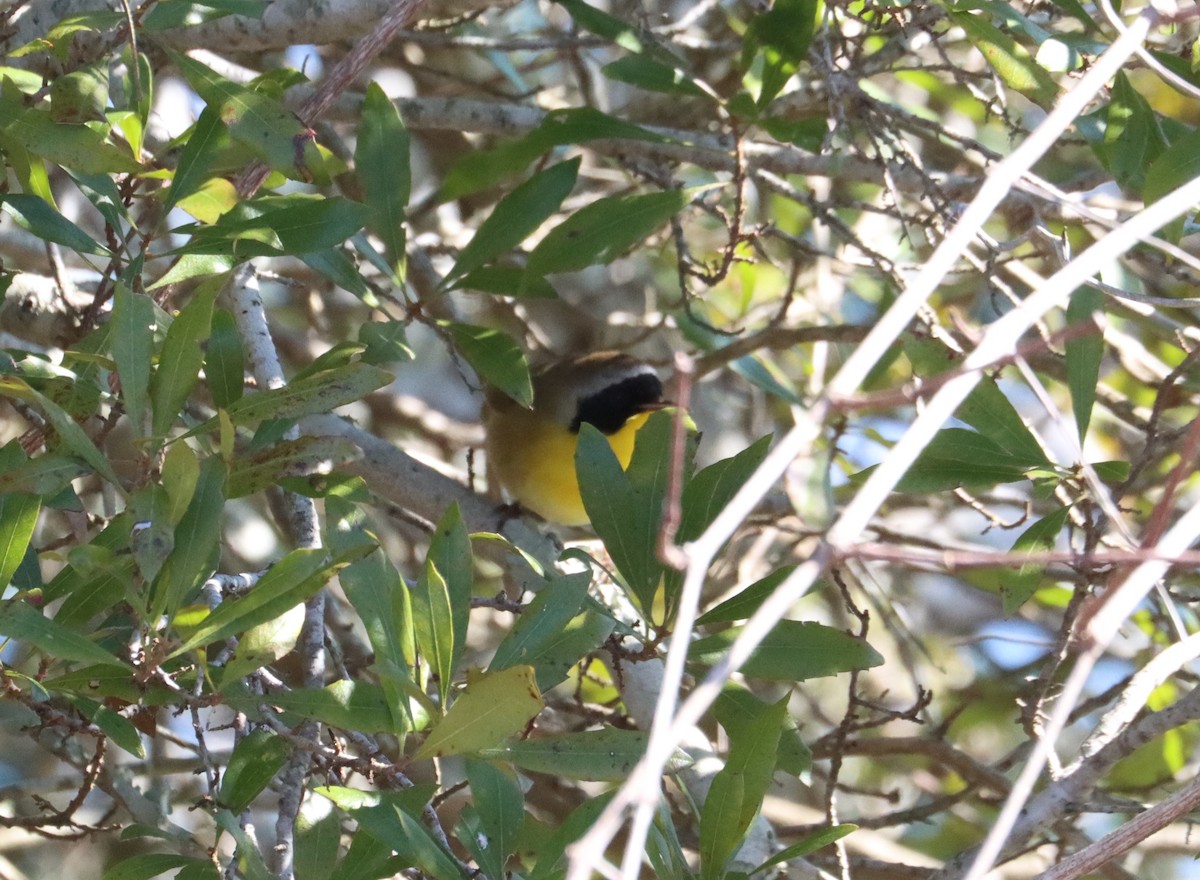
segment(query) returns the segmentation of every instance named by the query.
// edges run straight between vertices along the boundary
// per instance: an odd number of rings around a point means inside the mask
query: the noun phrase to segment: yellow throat
[[[629,465],[637,433],[653,410],[662,408],[661,384],[651,368],[626,354],[602,352],[552,365],[534,376],[534,408],[526,409],[490,393],[484,419],[487,436],[488,471],[498,479],[512,499],[548,521],[564,525],[588,524],[575,469],[575,455],[580,421],[592,423],[605,435],[623,469]]]

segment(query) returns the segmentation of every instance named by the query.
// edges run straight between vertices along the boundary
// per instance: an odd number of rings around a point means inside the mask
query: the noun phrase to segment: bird
[[[618,351],[600,351],[558,360],[536,371],[532,377],[533,405],[527,409],[496,389],[488,389],[483,417],[488,468],[513,501],[555,525],[576,526],[589,524],[575,470],[575,455],[581,425],[588,422],[605,435],[623,469],[629,465],[637,433],[653,412],[671,404],[663,398],[663,384],[652,366],[633,356]]]

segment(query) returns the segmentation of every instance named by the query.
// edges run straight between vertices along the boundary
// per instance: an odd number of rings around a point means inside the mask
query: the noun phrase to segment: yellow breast
[[[583,525],[589,522],[582,500],[574,464],[578,435],[564,426],[524,409],[513,409],[493,415],[489,421],[487,447],[489,467],[514,500],[548,521],[564,525]],[[631,417],[622,428],[607,438],[622,468],[627,467],[632,455],[636,433],[649,417],[649,413],[638,413]]]

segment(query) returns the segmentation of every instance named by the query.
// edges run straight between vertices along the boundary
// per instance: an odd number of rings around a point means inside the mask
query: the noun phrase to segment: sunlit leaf
[[[287,739],[269,730],[258,728],[242,738],[236,744],[225,768],[217,798],[221,804],[237,814],[245,809],[270,782],[292,754],[293,746]]]
[[[1049,73],[1032,58],[1024,47],[981,15],[970,12],[949,12],[950,17],[963,28],[970,40],[982,54],[992,68],[1005,84],[1030,98],[1043,107],[1048,107],[1058,95],[1059,87]]]
[[[659,229],[688,203],[690,197],[681,190],[667,190],[661,192],[629,196],[616,196],[601,198],[580,209],[548,233],[529,255],[526,273],[531,277],[578,270],[594,264],[611,262]]]
[[[155,373],[151,387],[154,417],[153,430],[156,435],[164,435],[177,419],[196,384],[205,354],[204,349],[210,333],[212,314],[215,299],[220,290],[219,285],[209,284],[202,287],[176,317],[167,331],[158,368]]]
[[[542,699],[535,682],[532,666],[517,666],[496,672],[478,674],[469,681],[465,691],[458,695],[447,714],[431,729],[427,738],[414,756],[418,759],[459,754],[470,754],[494,747],[503,740],[520,732],[543,707]]]
[[[393,270],[397,272],[405,260],[405,213],[411,187],[411,174],[409,166],[409,135],[397,110],[378,84],[371,83],[365,93],[355,150],[355,171],[371,214],[368,226],[380,239]]]
[[[41,651],[50,660],[122,666],[124,662],[88,638],[50,618],[20,599],[7,601],[0,613],[0,635],[27,643]]]
[[[448,282],[474,271],[497,256],[506,253],[519,244],[556,211],[575,185],[581,159],[576,158],[550,167],[536,174],[503,198],[480,225],[472,239],[463,249],[446,277]]]
[[[461,354],[488,384],[502,391],[522,406],[530,406],[533,400],[532,380],[524,352],[510,336],[498,330],[454,322],[449,325],[449,329]]]
[[[618,781],[626,778],[645,753],[648,742],[647,732],[607,727],[601,729],[512,741],[501,746],[480,750],[478,756],[494,760],[503,759],[522,769],[573,779],[608,781]],[[685,768],[693,762],[682,750],[676,750],[666,765],[665,772],[674,773]]]
[[[183,643],[172,651],[169,656],[178,656],[233,635],[278,616],[313,595],[341,568],[354,558],[363,555],[363,550],[356,548],[333,557],[323,549],[297,548],[278,562],[242,597],[225,601],[203,620]]]

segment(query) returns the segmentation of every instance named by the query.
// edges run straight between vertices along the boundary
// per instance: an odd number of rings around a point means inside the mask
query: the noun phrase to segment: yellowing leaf
[[[477,752],[496,745],[506,738],[523,730],[527,723],[540,712],[544,705],[531,666],[522,665],[492,673],[481,674],[472,680],[441,721],[431,730],[428,738],[415,755],[416,759]]]

